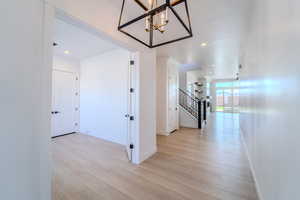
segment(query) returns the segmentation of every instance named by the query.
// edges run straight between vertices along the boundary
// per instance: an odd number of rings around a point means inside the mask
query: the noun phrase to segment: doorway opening
[[[215,88],[216,95],[215,93],[216,101],[216,109],[215,107],[216,112],[220,112],[237,113],[239,112],[239,89],[236,81],[232,82],[218,82],[215,84],[216,90]]]
[[[132,161],[134,149],[133,135],[135,130],[135,121],[132,119],[135,113],[136,95],[134,88],[136,83],[134,54],[114,43],[107,38],[103,37],[94,30],[90,30],[86,25],[67,16],[61,13],[56,13],[53,28],[53,57],[52,80],[52,135],[53,141],[58,140],[65,136],[73,134],[81,134],[120,145],[124,149],[123,153],[129,161]]]

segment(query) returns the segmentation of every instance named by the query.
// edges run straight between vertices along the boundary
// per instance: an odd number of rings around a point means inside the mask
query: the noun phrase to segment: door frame
[[[126,113],[127,129],[126,138],[127,140],[126,149],[128,156],[129,161],[133,163],[137,163],[137,150],[136,152],[137,143],[135,137],[137,133],[137,114],[136,110],[138,89],[137,86],[137,64],[135,54],[131,53],[130,53],[128,60],[128,65],[127,86],[127,115]]]
[[[133,124],[133,131],[131,136],[135,146],[133,153],[133,158],[132,163],[137,164],[141,163],[140,153],[140,145],[139,138],[140,134],[139,127],[140,123],[139,116],[140,97],[139,96],[140,82],[139,69],[140,65],[139,61],[138,49],[134,49],[126,48],[125,44],[110,37],[89,25],[84,23],[79,19],[65,13],[53,5],[48,3],[44,3],[44,18],[42,19],[44,23],[43,32],[43,65],[40,69],[40,79],[41,101],[40,106],[41,110],[38,114],[37,119],[40,123],[37,123],[36,131],[41,133],[37,135],[38,147],[41,151],[39,157],[39,166],[41,176],[40,181],[41,185],[45,185],[41,189],[42,198],[49,199],[51,198],[51,180],[52,174],[51,174],[53,162],[51,156],[51,143],[52,125],[51,121],[52,99],[52,90],[53,44],[53,39],[54,21],[57,16],[60,15],[67,19],[73,20],[78,24],[100,36],[107,36],[108,39],[129,51],[134,52],[134,59],[137,64],[135,71],[136,76],[135,103],[134,107],[136,119]]]
[[[216,103],[216,107],[219,106],[217,104],[217,97],[218,97],[217,93],[218,89],[220,91],[222,91],[223,107],[223,111],[218,111],[217,108],[216,109],[216,112],[232,113],[236,113],[235,109],[236,110],[239,110],[235,108],[234,101],[234,90],[239,90],[238,88],[234,87],[224,87],[220,88],[216,88],[215,91]],[[226,90],[230,90],[231,92],[231,96],[232,100],[231,105],[229,110],[225,110],[224,101],[225,103],[225,97],[224,92]]]
[[[95,35],[102,38],[106,38],[117,45],[125,49],[130,52],[129,60],[134,60],[135,64],[133,72],[135,78],[134,81],[134,86],[135,91],[133,101],[134,103],[131,105],[132,109],[132,114],[135,118],[135,120],[130,122],[131,124],[131,134],[126,136],[131,138],[131,140],[134,145],[133,155],[132,159],[132,163],[136,164],[140,164],[140,156],[139,154],[140,150],[139,133],[140,135],[139,128],[139,122],[140,124],[139,115],[139,106],[140,96],[139,87],[140,83],[139,70],[140,65],[139,60],[139,53],[132,49],[128,48],[118,41],[108,36],[96,29],[90,26],[81,20],[73,16],[71,16],[63,11],[57,8],[52,5],[47,4],[45,11],[46,11],[45,16],[45,26],[44,28],[46,36],[44,41],[45,45],[45,64],[52,72],[52,68],[53,48],[52,43],[53,45],[53,32],[55,19],[57,18],[77,26],[82,29]],[[52,73],[51,74],[51,76],[48,81],[52,81]],[[124,113],[125,116],[128,113]],[[51,65],[48,64],[51,63]]]

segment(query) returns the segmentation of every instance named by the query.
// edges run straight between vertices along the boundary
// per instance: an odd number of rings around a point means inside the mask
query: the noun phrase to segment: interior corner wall
[[[187,72],[185,71],[179,71],[179,88],[185,91],[187,90]]]
[[[300,175],[299,171],[300,167],[300,139],[299,106],[300,92],[299,88],[300,82],[300,62],[299,58],[300,46],[300,26],[299,22],[300,16],[300,1],[296,0],[284,1],[255,0],[250,3],[253,5],[252,12],[249,22],[248,38],[242,60],[242,68],[240,71],[240,125],[255,179],[261,200],[285,200],[300,199],[299,181]]]
[[[81,124],[80,127],[81,132],[106,140],[124,145],[127,143],[127,120],[125,116],[127,113],[128,104],[127,100],[128,96],[128,74],[130,54],[128,51],[121,49],[116,49],[81,61],[80,98],[80,120]]]
[[[138,154],[139,160],[136,162],[140,163],[142,162],[151,156],[157,151],[156,140],[156,86],[156,52],[153,50],[146,50],[148,51],[140,52],[136,53],[136,58],[138,70],[138,90],[139,98],[138,103],[139,101],[138,109],[137,118],[139,126],[138,128],[139,136],[137,144],[139,150]]]
[[[44,39],[47,34],[44,35],[44,21],[45,11],[43,1],[37,0],[29,0],[25,1],[13,0],[1,2],[1,10],[0,14],[1,28],[1,48],[0,87],[1,93],[0,104],[1,114],[0,118],[1,122],[0,151],[1,162],[0,169],[0,199],[11,200],[19,199],[26,200],[50,200],[50,158],[49,154],[50,134],[50,103],[51,73],[51,69],[46,66],[44,62],[44,58],[45,48],[50,46],[49,43],[44,44]]]

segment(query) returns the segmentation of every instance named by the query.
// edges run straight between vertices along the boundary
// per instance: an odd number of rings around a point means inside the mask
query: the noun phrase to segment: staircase
[[[197,98],[196,96],[188,92],[181,89],[179,89],[179,104],[181,108],[182,113],[180,114],[181,120],[185,123],[187,127],[196,128],[202,129],[204,121],[206,124],[207,116],[207,102],[206,100]]]

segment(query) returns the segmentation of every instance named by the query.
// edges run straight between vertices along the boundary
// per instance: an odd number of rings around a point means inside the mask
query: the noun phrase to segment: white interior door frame
[[[139,160],[139,156],[138,152],[139,152],[138,132],[138,125],[139,121],[138,110],[138,97],[139,93],[138,82],[138,63],[137,56],[135,53],[131,53],[129,57],[128,68],[128,87],[127,85],[128,98],[127,102],[128,104],[126,117],[128,126],[127,133],[127,141],[126,148],[129,160],[133,163],[138,164]]]

